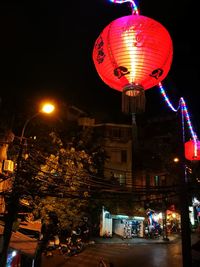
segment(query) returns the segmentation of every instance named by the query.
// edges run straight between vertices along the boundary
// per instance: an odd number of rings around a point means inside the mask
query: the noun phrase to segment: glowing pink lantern
[[[168,32],[159,22],[147,17],[139,15],[129,15],[116,19],[106,26],[96,41],[93,50],[93,59],[97,72],[103,81],[110,87],[116,90],[121,91],[124,95],[134,97],[142,94],[144,95],[143,91],[156,85],[164,79],[168,73],[172,62],[173,50],[172,40]]]

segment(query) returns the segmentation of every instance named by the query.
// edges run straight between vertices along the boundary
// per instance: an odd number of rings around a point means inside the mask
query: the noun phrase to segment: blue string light
[[[139,15],[139,11],[137,6],[133,0],[109,0],[114,3],[121,4],[126,2],[130,2],[132,6],[132,14],[134,14]]]
[[[187,124],[191,135],[191,137],[194,143],[194,157],[197,157],[197,147],[198,139],[196,134],[194,131],[191,121],[190,117],[185,101],[183,97],[180,98],[179,103],[177,108],[176,109],[170,101],[163,87],[161,81],[158,85],[160,89],[161,95],[162,95],[164,100],[167,104],[170,109],[174,112],[178,112],[179,109],[181,109],[182,119],[182,124],[183,138],[183,142],[185,142],[185,131],[184,122],[186,121]],[[132,14],[134,14],[139,15],[139,11],[137,6],[133,0],[110,0],[111,2],[121,4],[126,2],[130,2],[132,6]]]
[[[193,128],[190,117],[185,101],[183,97],[180,98],[178,107],[176,108],[174,107],[167,96],[163,86],[162,87],[162,83],[159,83],[158,85],[160,89],[161,95],[162,95],[164,100],[167,104],[170,109],[175,112],[177,112],[181,107],[181,113],[187,124],[190,131],[191,136],[194,143],[194,156],[197,156],[197,145],[198,139],[196,134]],[[183,137],[185,133],[184,130],[184,119],[182,122],[183,135]]]

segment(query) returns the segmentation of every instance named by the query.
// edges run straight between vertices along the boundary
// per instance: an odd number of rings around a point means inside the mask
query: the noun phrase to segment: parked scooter
[[[84,248],[84,243],[83,243],[79,233],[75,232],[77,231],[72,231],[72,235],[66,238],[66,242],[60,244],[60,247],[61,253],[67,256],[72,256],[77,254],[81,252]]]
[[[53,251],[59,248],[60,244],[60,241],[58,235],[54,235],[56,236],[52,236],[49,240],[45,249],[45,254],[47,257],[52,256],[53,256]]]
[[[159,224],[158,224],[154,226],[153,225],[149,226],[146,226],[144,232],[145,238],[155,239],[159,239],[162,234],[162,230]]]

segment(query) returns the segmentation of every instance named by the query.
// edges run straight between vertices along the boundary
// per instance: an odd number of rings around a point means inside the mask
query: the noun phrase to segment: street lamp
[[[38,112],[26,120],[22,129],[21,135],[20,138],[20,144],[22,144],[24,136],[24,135],[26,128],[30,121],[42,113],[50,114],[51,113],[54,111],[55,107],[53,104],[49,103],[44,103],[39,111],[40,112]]]
[[[7,213],[5,217],[5,223],[4,230],[1,242],[2,248],[0,252],[0,266],[2,267],[6,267],[7,257],[9,245],[12,233],[13,225],[15,221],[17,216],[20,199],[20,190],[18,190],[20,178],[21,178],[21,169],[23,157],[23,142],[25,131],[29,122],[42,113],[44,113],[49,114],[53,112],[55,108],[53,104],[47,103],[45,103],[38,112],[26,120],[23,126],[20,138],[20,144],[19,151],[17,159],[17,163],[16,172],[11,194],[8,205]]]
[[[54,105],[50,103],[45,103],[47,104],[44,104],[41,111],[48,114],[53,112],[55,108],[55,106]]]
[[[178,163],[179,162],[179,158],[177,157],[176,157],[173,159],[174,163]]]

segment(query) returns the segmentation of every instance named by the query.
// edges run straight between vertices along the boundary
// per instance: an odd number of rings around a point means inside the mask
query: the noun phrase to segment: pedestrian
[[[90,232],[89,227],[87,223],[83,223],[80,227],[81,231],[81,235],[83,242],[87,242],[85,243],[89,242],[90,236]]]

